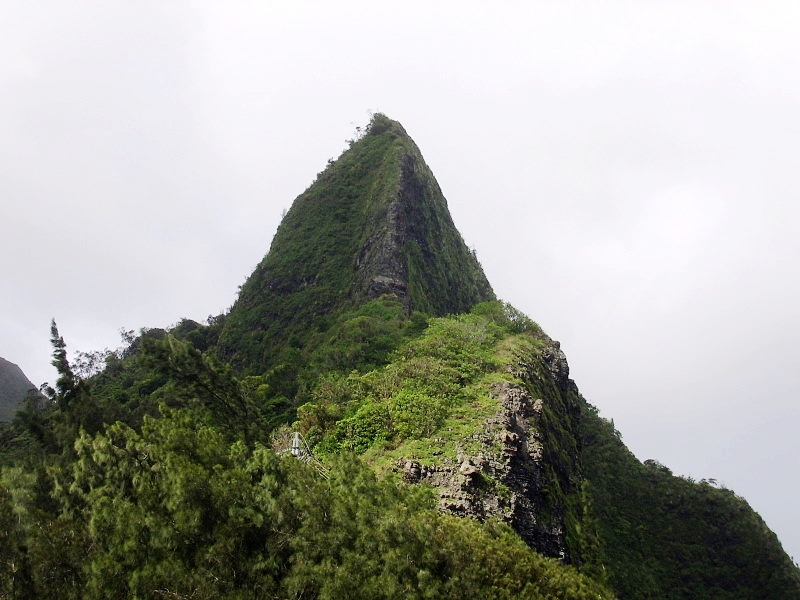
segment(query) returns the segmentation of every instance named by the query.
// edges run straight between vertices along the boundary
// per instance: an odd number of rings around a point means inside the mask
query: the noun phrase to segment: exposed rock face
[[[387,197],[385,204],[379,207],[365,228],[373,231],[362,248],[356,261],[357,274],[350,295],[374,299],[386,293],[394,294],[409,308],[423,310],[437,315],[467,311],[476,302],[494,297],[491,288],[474,256],[467,248],[454,225],[447,206],[447,202],[435,178],[416,147],[399,124],[392,125],[405,142],[405,147],[398,162],[399,179],[397,189]]]
[[[545,402],[564,402],[564,394],[546,399],[533,396],[530,391],[537,388],[537,364],[546,369],[546,376],[566,390],[571,383],[568,377],[568,365],[556,341],[547,345],[540,359],[532,357],[529,363],[521,360],[514,367],[515,373],[524,383],[499,383],[492,386],[492,394],[497,397],[500,408],[496,414],[485,420],[483,427],[465,442],[480,442],[480,451],[468,454],[459,450],[456,460],[445,460],[441,466],[427,466],[412,460],[401,460],[398,465],[408,483],[425,483],[438,489],[440,509],[458,515],[481,519],[498,518],[513,527],[529,545],[544,554],[569,561],[566,542],[565,507],[552,501],[553,485],[564,491],[581,481],[576,456],[569,472],[553,475],[547,460],[548,450],[561,441],[547,435]]]
[[[407,307],[410,301],[408,294],[408,265],[402,250],[408,235],[402,194],[397,194],[387,204],[383,218],[378,220],[383,222],[368,239],[361,250],[356,262],[357,276],[352,294],[357,295],[366,290],[368,298],[373,299],[385,294],[395,294]],[[405,186],[401,180],[401,189]]]
[[[551,375],[561,391],[566,393],[570,385],[569,374],[569,368],[566,356],[561,349],[558,341],[553,340],[545,349],[542,357]]]

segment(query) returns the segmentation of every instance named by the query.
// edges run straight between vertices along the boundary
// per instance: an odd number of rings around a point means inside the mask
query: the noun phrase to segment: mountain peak
[[[222,352],[240,365],[257,371],[274,363],[274,349],[286,342],[301,345],[308,333],[325,328],[334,315],[386,294],[396,296],[408,310],[440,315],[467,311],[475,304],[495,296],[474,254],[468,249],[453,222],[440,187],[420,151],[401,124],[377,113],[363,132],[337,160],[331,160],[309,188],[296,199],[277,230],[269,252],[241,288],[240,295],[229,314],[221,338]],[[243,346],[251,349],[242,355]]]
[[[379,135],[387,131],[391,131],[396,135],[411,140],[406,131],[401,124],[382,113],[374,113],[365,131],[366,134]]]
[[[14,417],[15,412],[23,407],[26,396],[31,392],[37,393],[37,388],[25,375],[19,366],[1,357],[0,358],[0,422],[11,421]]]

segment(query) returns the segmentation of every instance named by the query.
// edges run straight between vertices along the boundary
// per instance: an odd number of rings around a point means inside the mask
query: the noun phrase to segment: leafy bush
[[[289,456],[280,457],[262,447],[248,448],[240,442],[229,443],[211,427],[196,424],[191,414],[179,410],[162,419],[147,419],[140,434],[119,424],[96,436],[81,435],[76,447],[79,459],[73,467],[73,486],[62,492],[61,499],[83,507],[70,521],[70,526],[85,535],[83,580],[77,590],[61,590],[64,598],[151,597],[158,595],[203,598],[301,597],[306,598],[461,598],[465,597],[602,599],[610,597],[607,592],[572,569],[533,553],[507,526],[453,518],[436,513],[428,490],[380,481],[351,454],[332,461],[327,480],[313,469]],[[42,579],[35,592],[46,596],[53,592]]]
[[[317,429],[313,433],[330,431],[320,443],[319,452],[332,452],[343,450],[362,452],[374,444],[388,442],[395,444],[407,438],[429,436],[442,426],[453,408],[471,399],[470,385],[481,376],[497,368],[496,345],[506,334],[502,327],[481,315],[468,314],[450,317],[430,319],[426,328],[421,334],[400,346],[391,356],[391,363],[363,375],[352,374],[346,379],[337,380],[342,386],[336,398],[303,406],[298,412],[298,425],[302,431],[310,431],[319,423],[321,412],[340,414],[324,406],[338,401],[345,411],[343,417],[332,430],[328,420],[326,427]],[[331,385],[330,378],[322,378],[312,395],[321,396]]]

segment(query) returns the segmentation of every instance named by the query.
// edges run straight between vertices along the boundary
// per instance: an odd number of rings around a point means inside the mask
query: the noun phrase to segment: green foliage
[[[609,581],[623,598],[796,597],[797,573],[764,523],[732,492],[676,478],[655,460],[642,465],[627,453],[615,432],[550,373],[550,344],[535,324],[506,304],[484,302],[470,314],[426,320],[408,317],[396,299],[382,298],[340,315],[302,351],[288,356],[284,372],[306,387],[307,402],[297,410],[299,428],[328,458],[329,479],[288,455],[280,457],[260,444],[291,409],[270,385],[280,381],[277,369],[264,376],[237,377],[210,353],[163,331],[142,336],[130,352],[107,359],[107,369],[88,381],[75,377],[58,385],[51,412],[29,414],[20,435],[50,428],[57,444],[3,469],[0,481],[0,592],[10,597],[69,598],[173,596],[203,598],[299,597],[448,598],[610,598],[598,581]],[[492,522],[482,524],[437,513],[428,490],[380,480],[348,451],[366,452],[373,465],[390,464],[398,456],[433,457],[462,448],[498,406],[487,390],[499,381],[516,381],[544,400],[535,437],[542,450],[544,496],[536,511],[539,524],[566,530],[568,553],[585,574],[533,553],[508,527]],[[108,415],[115,372],[119,378],[144,376],[141,404],[161,404],[163,414],[102,426],[93,415]],[[509,496],[510,488],[484,477],[483,492]],[[525,377],[509,368],[526,360]],[[64,348],[61,336],[54,336],[56,353]],[[184,323],[182,335],[198,330]],[[72,369],[65,359],[59,367],[67,373]]]
[[[399,124],[377,114],[365,134],[318,176],[316,181],[296,199],[276,232],[271,249],[242,287],[237,301],[226,318],[220,340],[220,356],[248,373],[263,374],[282,362],[280,356],[287,346],[302,349],[315,337],[324,336],[342,313],[359,308],[380,292],[374,289],[374,278],[387,278],[400,287],[391,291],[403,297],[404,309],[438,315],[467,311],[474,303],[494,297],[482,270],[453,225],[445,200],[418,149]],[[338,362],[360,363],[361,341],[379,321],[369,317],[338,327],[339,341],[328,354],[315,357],[321,368],[338,368]],[[376,340],[369,351],[380,353],[381,344]],[[377,338],[387,334],[391,339],[391,332],[377,331]],[[367,362],[377,358],[365,356]]]
[[[80,427],[96,431],[102,426],[102,413],[91,394],[87,382],[76,375],[68,360],[65,341],[59,333],[55,320],[51,321],[51,342],[53,346],[53,358],[52,363],[58,373],[58,377],[55,388],[43,384],[44,400],[32,395],[28,398],[24,409],[18,413],[12,426],[6,433],[15,439],[13,445],[29,446],[24,439],[35,440],[45,452],[62,453],[66,456],[70,456],[72,443]]]
[[[611,584],[621,599],[653,598],[682,599],[800,598],[800,573],[783,551],[776,537],[745,501],[729,490],[673,476],[668,469],[656,461],[639,462],[626,448],[611,423],[602,419],[592,407],[585,405],[581,428],[584,472],[600,536],[600,542]]]
[[[296,539],[302,540],[308,555],[298,560],[289,580],[290,590],[297,595],[327,598],[353,597],[389,598],[608,598],[607,592],[571,569],[531,552],[508,527],[495,523],[481,524],[474,521],[438,514],[433,510],[424,489],[398,488],[392,484],[378,481],[356,461],[348,457],[334,463],[335,476],[329,485],[324,502],[306,506],[303,523]]]
[[[54,318],[51,323],[51,342],[53,346],[53,358],[52,363],[59,375],[56,384],[56,397],[57,405],[62,409],[67,407],[76,393],[76,389],[78,382],[67,360],[66,345],[62,336],[60,335]]]
[[[168,412],[169,418],[146,419],[141,435],[120,424],[110,427],[105,435],[82,436],[76,445],[80,460],[75,465],[72,492],[81,498],[88,512],[88,528],[93,548],[86,570],[86,597],[107,597],[150,596],[161,590],[188,596],[199,591],[206,597],[219,597],[220,585],[212,586],[215,578],[231,579],[237,568],[227,553],[228,536],[244,535],[251,515],[228,515],[236,506],[246,474],[236,467],[237,459],[245,450],[239,445],[229,446],[224,437],[211,426],[198,424],[189,412]]]
[[[430,319],[427,327],[420,335],[401,346],[393,353],[391,364],[360,376],[356,374],[338,380],[340,391],[326,402],[303,406],[298,413],[300,430],[309,431],[317,424],[322,405],[329,414],[343,415],[332,428],[330,421],[313,438],[331,432],[321,441],[319,451],[326,452],[344,450],[363,452],[376,443],[390,442],[396,444],[405,439],[429,436],[442,427],[453,409],[473,398],[474,390],[471,386],[482,376],[498,367],[495,346],[505,334],[501,326],[479,315],[467,314],[456,317]],[[330,380],[322,379],[325,386],[330,387]],[[333,412],[332,406],[340,407]]]
[[[304,366],[300,374],[300,381],[310,382],[323,374],[331,372],[348,373],[352,371],[365,372],[386,364],[390,354],[404,341],[425,327],[427,319],[418,315],[409,316],[401,302],[394,296],[387,295],[369,302],[354,310],[343,312],[326,331],[315,334],[309,341],[303,351]]]
[[[529,333],[538,336],[544,336],[542,329],[530,318],[507,302],[495,301],[488,301],[477,304],[471,311],[475,314],[484,316],[501,325],[509,332],[518,334]]]
[[[32,476],[21,471],[5,472],[0,487],[0,587],[0,592],[10,597],[63,598],[185,597],[200,598],[338,598],[347,597],[392,598],[610,598],[606,591],[572,569],[535,554],[506,526],[458,519],[437,513],[428,490],[380,480],[353,455],[341,455],[330,463],[328,479],[289,455],[279,456],[259,445],[250,448],[240,441],[231,442],[214,425],[199,423],[191,409],[167,410],[163,418],[146,417],[140,432],[118,423],[95,435],[81,433],[75,445],[76,459],[71,467],[70,484],[53,492],[62,507],[59,515],[29,515],[24,512],[34,505]]]
[[[164,339],[151,343],[148,349],[147,357],[154,369],[164,372],[168,382],[160,393],[172,406],[188,406],[196,409],[199,418],[204,418],[214,422],[233,440],[241,436],[248,442],[266,438],[272,425],[270,421],[270,410],[268,387],[262,377],[251,376],[240,381],[233,376],[231,369],[218,362],[212,355],[201,352],[188,343],[183,342],[169,334]]]
[[[4,483],[0,483],[0,598],[13,598],[22,596],[21,592],[28,583],[25,571],[24,554],[18,546],[18,541],[21,537],[19,517],[16,513],[14,499],[11,492],[5,487]]]

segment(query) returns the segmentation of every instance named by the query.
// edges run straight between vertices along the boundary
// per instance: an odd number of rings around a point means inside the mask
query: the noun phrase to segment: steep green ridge
[[[575,430],[580,408],[568,387],[561,352],[536,324],[507,305],[496,302],[479,303],[469,314],[430,319],[427,328],[417,337],[399,345],[388,364],[363,374],[331,373],[320,379],[312,394],[312,401],[299,408],[296,426],[323,457],[346,450],[361,453],[381,472],[401,472],[407,481],[429,484],[439,491],[440,507],[455,514],[483,519],[498,518],[512,526],[528,544],[546,555],[581,564],[589,559],[585,540],[579,540],[576,532],[584,520],[580,483],[581,475]],[[463,477],[464,465],[469,465],[470,476]]]
[[[29,391],[37,389],[37,386],[31,383],[18,366],[1,357],[0,358],[0,422],[9,421],[13,418],[16,411],[23,407],[24,401]]]
[[[740,496],[709,481],[696,482],[672,475],[668,468],[654,461],[639,462],[626,448],[611,423],[601,418],[593,407],[584,403],[581,431],[583,468],[600,536],[603,559],[609,572],[611,585],[622,599],[662,598],[666,600],[696,598],[727,600],[745,598],[800,599],[800,572],[783,550],[776,536]]]
[[[532,548],[580,567],[582,572],[608,584],[623,599],[665,598],[669,599],[800,598],[800,572],[758,514],[730,490],[673,476],[665,467],[652,461],[642,464],[628,451],[611,424],[598,416],[596,409],[584,401],[570,378],[563,352],[534,323],[507,306],[485,302],[468,314],[433,319],[419,336],[399,345],[386,365],[363,374],[334,372],[320,379],[311,395],[312,401],[300,407],[296,424],[322,457],[345,451],[359,452],[379,472],[393,474],[407,482],[431,486],[437,494],[441,511],[482,520],[498,519],[510,525]]]
[[[367,301],[388,293],[396,295],[409,310],[438,315],[468,311],[473,304],[495,297],[482,269],[454,226],[441,191],[419,150],[400,125],[380,114],[375,116],[363,136],[321,173],[313,184],[295,200],[279,227],[268,253],[242,287],[238,298],[226,319],[220,340],[220,356],[246,371],[260,373],[276,365],[287,346],[301,348],[314,331],[325,331],[342,310],[355,308]]]

